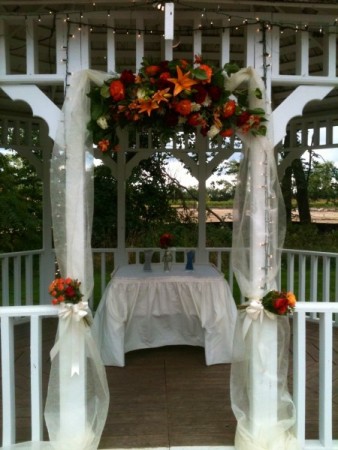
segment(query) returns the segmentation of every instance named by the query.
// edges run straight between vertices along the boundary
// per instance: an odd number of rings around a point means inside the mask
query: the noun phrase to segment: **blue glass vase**
[[[195,256],[195,252],[192,250],[191,250],[187,252],[187,260],[185,268],[185,270],[194,270],[193,265]]]

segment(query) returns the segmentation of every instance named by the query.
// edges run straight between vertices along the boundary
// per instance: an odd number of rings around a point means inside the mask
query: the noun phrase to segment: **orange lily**
[[[170,88],[165,88],[167,89],[159,90],[152,96],[152,99],[158,103],[158,104],[162,101],[168,102],[169,101],[168,98],[171,97],[171,94],[168,94]]]
[[[221,129],[222,127],[222,123],[220,119],[220,114],[218,112],[214,112],[213,115],[214,120],[214,124],[216,127]]]
[[[184,74],[179,66],[176,67],[177,71],[177,78],[168,78],[168,81],[172,82],[175,86],[173,95],[174,97],[184,90],[190,90],[192,86],[198,83],[198,82],[190,78],[189,79],[190,71]]]
[[[151,99],[148,99],[144,100],[140,100],[139,113],[141,113],[146,112],[150,118],[150,116],[152,111],[159,108],[159,106],[156,102]]]

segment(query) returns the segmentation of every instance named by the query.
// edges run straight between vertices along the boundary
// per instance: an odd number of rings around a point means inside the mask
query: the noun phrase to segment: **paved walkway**
[[[233,444],[236,424],[230,405],[229,375],[231,365],[225,364],[206,367],[204,361],[204,350],[197,347],[176,346],[130,352],[126,356],[126,368],[107,367],[107,374],[110,390],[110,405],[109,414],[99,448],[167,447],[172,446],[220,446]],[[30,440],[29,358],[29,325],[16,326],[16,378],[17,400],[17,442]],[[306,434],[307,439],[318,439],[318,328],[316,324],[308,324],[307,344],[307,411]],[[44,346],[43,350],[44,372],[43,388],[45,393],[48,382],[49,370],[49,351],[54,342],[56,321],[52,319],[45,319],[43,326]],[[338,440],[338,330],[334,329],[334,381],[333,385],[334,399],[334,438]],[[292,381],[292,367],[290,367],[290,384]]]

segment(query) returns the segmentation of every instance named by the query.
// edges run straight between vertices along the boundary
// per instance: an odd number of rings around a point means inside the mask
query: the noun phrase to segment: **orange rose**
[[[184,116],[188,116],[191,112],[191,101],[186,99],[180,101],[176,104],[175,109],[180,115]]]
[[[291,292],[287,292],[286,295],[286,297],[288,301],[289,306],[292,308],[294,308],[296,304],[296,299],[295,295]]]
[[[222,130],[219,134],[223,137],[231,137],[234,133],[233,129],[229,128],[230,129]]]
[[[229,100],[228,103],[227,101],[223,107],[223,111],[222,114],[224,118],[230,117],[231,116],[235,113],[236,107],[236,102],[233,100]]]
[[[207,78],[206,80],[202,80],[203,83],[209,83],[211,82],[212,72],[212,68],[210,66],[203,64],[202,63],[199,67],[199,69],[203,70],[206,74]]]
[[[108,151],[110,142],[108,141],[110,140],[105,139],[98,141],[98,146],[101,151],[104,152]]]
[[[110,94],[114,101],[118,102],[119,101],[123,100],[125,97],[125,88],[123,83],[119,80],[113,80],[110,85],[109,88]]]
[[[161,71],[161,70],[160,66],[154,65],[150,65],[145,68],[145,72],[148,76],[152,77],[156,75],[157,73]]]

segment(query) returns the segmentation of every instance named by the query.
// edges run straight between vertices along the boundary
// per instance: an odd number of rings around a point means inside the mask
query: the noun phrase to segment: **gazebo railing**
[[[337,350],[332,344],[337,340],[332,337],[336,330],[332,327],[333,315],[338,315],[338,303],[320,302],[299,302],[293,317],[293,396],[297,413],[296,432],[303,450],[318,449],[329,450],[338,448],[338,439],[333,434],[333,421],[337,420],[337,413],[333,407],[334,400],[332,383],[336,364],[332,359]],[[16,318],[23,317],[30,321],[30,388],[31,400],[30,423],[32,440],[38,441],[43,438],[43,406],[44,402],[42,386],[42,320],[47,317],[57,316],[57,309],[51,305],[39,306],[26,306],[0,307],[1,339],[2,411],[2,446],[16,443],[16,432],[20,427],[20,403],[16,405],[16,399],[18,395],[15,384],[16,362],[14,350],[15,346],[15,331],[14,322]],[[311,392],[311,399],[306,398],[309,393],[307,367],[307,348],[306,321],[307,316],[316,313],[319,317],[319,321],[311,326],[319,327],[318,360],[312,376],[318,372],[318,391]],[[317,403],[318,428],[311,422],[311,432],[313,437],[313,430],[319,428],[314,439],[306,439],[307,406],[310,402],[313,408]],[[223,446],[222,450],[233,450],[234,446]],[[20,393],[21,386],[16,385]],[[27,383],[20,378],[25,384],[26,389]]]
[[[338,253],[333,253],[291,249],[282,249],[281,254],[281,269],[279,275],[278,288],[294,292],[300,302],[307,300],[313,303],[320,302],[338,302]],[[49,303],[49,297],[45,287],[47,282],[41,278],[48,276],[52,281],[54,273],[45,274],[43,260],[43,250],[28,251],[0,254],[1,269],[0,288],[0,306],[13,306]],[[116,267],[116,248],[98,248],[93,250],[95,279],[95,305],[99,301],[112,273]],[[228,282],[235,298],[239,303],[244,300],[241,296],[231,266],[231,249],[226,247],[208,247],[206,251],[210,262],[214,264],[224,275]],[[127,248],[128,263],[142,263],[145,248]],[[180,247],[173,250],[174,262],[185,262],[187,248]],[[160,261],[162,249],[154,248],[153,261]],[[318,319],[317,313],[311,311],[310,318]],[[336,314],[334,319],[338,324],[338,318]]]

